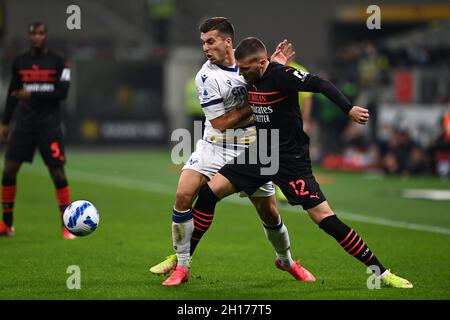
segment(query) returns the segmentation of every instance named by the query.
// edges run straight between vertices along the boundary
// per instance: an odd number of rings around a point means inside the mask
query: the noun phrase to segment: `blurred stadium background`
[[[322,95],[314,95],[311,131],[313,159],[326,167],[353,170],[374,170],[396,174],[423,174],[448,176],[450,172],[449,134],[450,60],[450,7],[447,1],[381,1],[381,30],[369,30],[366,26],[368,1],[333,1],[323,0],[308,4],[298,1],[281,1],[274,7],[270,2],[229,0],[226,5],[219,1],[190,0],[78,1],[44,0],[38,2],[24,0],[4,1],[0,3],[1,57],[1,100],[5,98],[11,62],[15,55],[27,48],[26,27],[29,22],[39,20],[46,22],[49,27],[50,46],[64,54],[70,61],[73,79],[65,110],[66,135],[68,144],[76,146],[167,146],[173,129],[183,127],[190,128],[189,121],[198,114],[189,89],[189,82],[203,62],[197,27],[203,18],[216,15],[228,16],[237,28],[236,42],[249,35],[260,37],[273,49],[282,38],[288,38],[295,46],[299,63],[310,71],[332,80],[357,104],[369,107],[372,116],[370,126],[362,128],[352,125]],[[75,3],[81,7],[81,30],[67,30],[66,25],[66,7]],[[270,10],[257,10],[258,6]]]
[[[250,285],[257,295],[252,295],[236,274],[229,275],[205,259],[207,255],[220,259],[214,249],[233,222],[227,216],[219,217],[198,255],[210,277],[196,278],[197,286],[188,291],[165,293],[158,287],[160,279],[151,279],[153,291],[135,285],[149,280],[145,268],[171,252],[169,216],[179,170],[170,160],[171,132],[178,128],[191,128],[191,121],[200,116],[191,80],[204,61],[197,26],[205,17],[226,16],[235,24],[237,42],[247,36],[258,36],[272,49],[285,37],[295,45],[297,62],[312,72],[331,80],[356,104],[370,108],[371,120],[367,127],[351,125],[337,108],[320,95],[313,95],[313,108],[309,133],[311,137],[311,155],[321,175],[325,191],[346,219],[357,221],[354,226],[372,240],[372,246],[401,255],[388,258],[404,274],[414,280],[425,280],[416,268],[416,259],[406,253],[416,252],[437,273],[432,283],[413,294],[385,293],[351,292],[348,281],[327,272],[321,254],[329,249],[341,257],[340,275],[352,277],[354,264],[328,242],[323,248],[307,257],[321,276],[347,288],[346,295],[338,289],[303,291],[303,298],[449,298],[448,263],[450,224],[449,212],[450,138],[450,4],[446,1],[394,0],[377,2],[381,9],[381,30],[369,30],[366,25],[368,1],[301,1],[231,0],[225,1],[189,0],[82,0],[0,0],[0,100],[5,101],[12,59],[28,47],[27,24],[34,21],[43,21],[49,26],[49,47],[62,53],[70,63],[72,74],[69,96],[63,107],[68,161],[68,179],[72,182],[74,198],[87,198],[109,215],[102,216],[99,232],[106,236],[93,235],[90,243],[102,247],[96,254],[99,258],[84,264],[91,266],[91,283],[101,281],[103,288],[76,294],[77,298],[237,298],[294,299],[299,297],[293,283],[286,286],[288,296]],[[2,242],[0,246],[11,256],[32,241],[35,247],[39,244],[52,246],[58,254],[61,284],[56,283],[49,263],[57,254],[38,247],[25,249],[29,256],[11,258],[24,269],[0,262],[4,272],[1,298],[71,298],[64,288],[64,266],[74,263],[57,240],[57,215],[52,216],[47,212],[57,210],[49,179],[41,162],[36,158],[37,166],[26,168],[19,179],[20,189],[17,202],[17,242],[8,249]],[[256,217],[249,206],[242,225],[231,234],[232,241],[247,243],[241,232],[254,232],[245,225],[255,225],[255,245],[263,246],[268,257],[263,263],[273,263]],[[437,194],[447,201],[437,202],[399,199],[399,190],[410,188],[444,191]],[[116,250],[134,250],[126,253],[132,266],[144,271],[128,282],[114,267],[125,267],[118,259]],[[304,234],[310,240],[302,240],[305,248],[314,247],[318,233],[313,225],[299,226],[292,220],[292,233]],[[74,4],[81,8],[81,30],[67,30],[67,7]],[[81,260],[91,247],[81,241],[68,244],[72,253]],[[231,244],[220,243],[229,257],[238,258]],[[241,284],[231,288],[216,279],[222,277]],[[231,211],[243,210],[241,205],[230,203],[223,206]],[[389,245],[382,241],[390,224],[399,229],[390,229]],[[355,282],[364,288],[366,274],[362,273]],[[99,276],[106,266],[111,282]],[[20,228],[31,233],[28,239],[20,238]],[[35,281],[30,287],[25,287],[22,276]],[[55,291],[41,289],[47,283],[60,289]],[[335,171],[368,172],[375,175],[344,173]],[[52,235],[42,240],[41,228]],[[441,255],[437,262],[432,263],[434,251]],[[36,269],[31,273],[26,271],[31,261]],[[128,214],[126,226],[122,222],[122,212]],[[130,244],[127,239],[135,239],[144,245]],[[261,270],[254,269],[254,276],[259,278]],[[113,282],[125,288],[120,293]],[[40,184],[48,186],[48,193],[41,188]],[[43,219],[35,222],[37,214]],[[265,280],[262,274],[257,283]]]

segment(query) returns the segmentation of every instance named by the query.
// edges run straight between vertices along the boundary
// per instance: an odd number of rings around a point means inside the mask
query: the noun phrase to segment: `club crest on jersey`
[[[203,75],[202,74],[201,79],[204,84],[205,82],[208,77],[207,75]]]
[[[193,165],[199,162],[197,159],[191,159],[193,158],[189,159],[189,165]]]

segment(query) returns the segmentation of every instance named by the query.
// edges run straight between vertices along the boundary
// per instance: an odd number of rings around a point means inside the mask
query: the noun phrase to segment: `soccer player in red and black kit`
[[[70,71],[64,59],[47,47],[48,34],[46,25],[41,22],[36,22],[29,25],[28,32],[31,48],[14,60],[12,68],[12,78],[9,87],[3,119],[0,129],[0,138],[2,143],[7,143],[2,181],[3,220],[0,224],[0,235],[9,236],[14,235],[13,220],[13,210],[16,191],[16,180],[17,174],[23,162],[31,162],[37,146],[49,171],[55,186],[61,217],[66,207],[71,203],[69,186],[64,170],[65,156],[61,123],[60,101],[65,99],[68,93],[70,78]],[[62,225],[62,234],[65,239],[72,239],[76,238]],[[15,125],[10,133],[10,123],[15,113]]]
[[[267,181],[272,181],[279,186],[291,205],[301,205],[315,223],[328,234],[337,240],[346,252],[370,268],[385,286],[400,288],[412,288],[412,283],[392,273],[384,267],[355,230],[349,227],[338,218],[331,209],[313,175],[309,153],[309,138],[303,130],[301,115],[298,108],[298,91],[318,92],[324,94],[355,122],[364,124],[368,121],[369,115],[366,109],[352,105],[342,93],[328,81],[316,76],[293,68],[268,61],[266,48],[262,42],[255,38],[246,38],[236,47],[235,54],[240,72],[248,83],[248,100],[256,117],[256,128],[259,133],[265,130],[278,130],[279,142],[261,141],[257,140],[257,147],[273,154],[278,150],[278,169],[271,173],[266,170],[274,164],[268,164],[251,154],[252,150],[248,149],[231,162],[222,167],[212,180],[202,187],[194,209],[210,215],[214,214],[216,203],[221,199],[235,192],[244,191],[250,195]]]

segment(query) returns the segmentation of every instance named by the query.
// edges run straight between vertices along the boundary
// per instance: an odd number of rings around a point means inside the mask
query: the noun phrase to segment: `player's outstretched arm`
[[[299,72],[301,71],[294,71],[294,75],[301,81],[296,80],[298,86],[295,88],[301,91],[308,91],[321,93],[336,104],[344,113],[348,115],[351,120],[357,123],[365,125],[369,119],[369,113],[367,109],[357,106],[353,106],[350,102],[341,91],[337,88],[329,81],[321,78],[317,76],[304,73]]]

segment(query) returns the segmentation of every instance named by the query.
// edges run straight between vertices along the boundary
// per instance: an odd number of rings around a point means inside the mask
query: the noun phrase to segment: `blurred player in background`
[[[2,180],[2,192],[3,220],[0,224],[0,235],[7,236],[13,236],[14,232],[13,221],[13,211],[16,192],[16,177],[23,162],[32,162],[35,150],[38,148],[54,183],[61,216],[71,201],[69,185],[64,171],[65,155],[61,122],[60,101],[67,97],[70,79],[70,71],[64,59],[53,51],[47,48],[48,33],[47,26],[41,22],[36,22],[29,25],[28,33],[31,48],[14,60],[12,68],[12,78],[9,86],[4,114],[0,130],[0,138],[2,143],[6,143],[5,161]],[[65,239],[72,239],[76,238],[62,225],[62,234]],[[10,124],[14,113],[16,122],[10,131]]]
[[[184,167],[179,180],[172,217],[172,231],[173,243],[176,254],[168,257],[164,261],[149,270],[155,274],[165,274],[174,269],[174,273],[162,284],[168,286],[179,285],[189,279],[190,259],[198,243],[211,224],[214,216],[192,208],[192,204],[198,193],[199,189],[209,181],[223,165],[245,150],[257,137],[251,110],[247,102],[246,82],[238,73],[233,50],[234,28],[226,18],[218,17],[205,20],[200,27],[203,50],[208,60],[197,73],[196,84],[201,106],[206,117],[204,137],[198,141],[196,149]],[[247,194],[255,207],[263,223],[265,233],[275,250],[282,269],[288,272],[300,281],[316,281],[313,276],[291,258],[288,230],[284,225],[278,212],[273,184],[268,182],[250,194]],[[285,41],[280,46],[290,47]],[[280,45],[273,57],[275,58]]]

